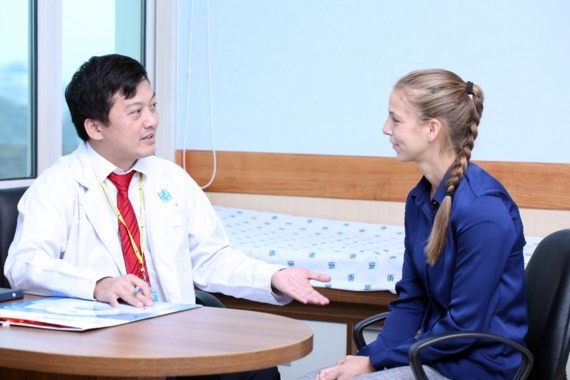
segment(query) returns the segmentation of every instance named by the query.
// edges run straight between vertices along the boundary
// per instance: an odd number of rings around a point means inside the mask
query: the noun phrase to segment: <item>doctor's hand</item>
[[[377,371],[370,363],[369,357],[365,356],[355,356],[349,355],[344,358],[339,360],[335,366],[321,370],[316,380],[348,380],[358,376],[370,373]]]
[[[329,303],[329,300],[314,289],[310,284],[310,280],[315,280],[323,282],[329,282],[332,278],[328,275],[314,272],[298,267],[289,267],[275,272],[271,278],[271,284],[274,289],[304,304],[309,304],[325,305]]]
[[[118,307],[121,300],[135,307],[152,306],[153,302],[153,298],[150,293],[150,289],[147,283],[135,275],[129,274],[117,277],[105,277],[97,281],[94,292],[94,297],[97,301],[109,303],[112,307]]]

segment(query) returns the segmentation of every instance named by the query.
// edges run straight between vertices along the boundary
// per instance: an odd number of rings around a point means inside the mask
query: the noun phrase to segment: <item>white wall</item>
[[[486,94],[485,109],[473,159],[486,160],[570,163],[570,157],[565,146],[570,139],[570,129],[565,125],[566,109],[570,101],[570,44],[570,3],[563,0],[484,0],[473,2],[408,0],[404,2],[369,0],[299,0],[279,1],[253,0],[196,0],[180,3],[179,17],[180,27],[177,44],[177,85],[179,94],[176,143],[178,148],[209,149],[212,145],[219,150],[352,155],[393,156],[392,149],[380,132],[386,116],[387,100],[392,86],[399,77],[414,69],[432,67],[447,68],[482,86]]]

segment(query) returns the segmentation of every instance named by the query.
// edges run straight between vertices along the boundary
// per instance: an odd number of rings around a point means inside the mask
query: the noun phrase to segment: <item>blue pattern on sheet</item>
[[[370,291],[387,290],[395,293],[395,284],[400,279],[404,253],[404,227],[400,226],[336,220],[292,215],[219,206],[214,207],[227,232],[232,244],[252,256],[269,262],[289,266],[296,266],[331,275],[332,281],[327,284],[313,282],[314,286],[357,291]],[[541,238],[527,237],[527,244],[524,251],[525,266]]]

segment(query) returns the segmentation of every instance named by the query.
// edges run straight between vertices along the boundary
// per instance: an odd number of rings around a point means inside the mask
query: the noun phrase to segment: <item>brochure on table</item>
[[[155,302],[152,307],[137,308],[129,305],[122,304],[116,308],[106,303],[80,299],[57,297],[49,297],[33,300],[16,302],[0,305],[0,323],[5,327],[11,325],[26,326],[47,329],[74,331],[82,331],[120,325],[132,322],[190,309],[202,306],[195,304],[177,304],[161,302]]]

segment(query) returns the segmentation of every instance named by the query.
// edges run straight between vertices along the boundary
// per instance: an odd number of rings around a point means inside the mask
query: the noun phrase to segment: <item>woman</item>
[[[348,379],[371,373],[365,378],[384,379],[414,379],[406,357],[410,346],[420,339],[442,333],[462,331],[477,331],[491,333],[506,337],[523,344],[527,329],[523,252],[525,242],[518,208],[502,185],[489,174],[470,161],[483,108],[483,93],[480,87],[446,70],[433,69],[412,72],[398,81],[390,96],[388,117],[382,132],[389,137],[398,159],[403,162],[415,162],[424,176],[407,197],[405,212],[405,254],[402,277],[397,286],[398,299],[390,305],[390,314],[380,335],[357,354],[340,360],[336,366],[320,371],[318,379]],[[520,355],[504,345],[486,341],[462,342],[446,342],[422,351],[422,358],[432,378],[471,379],[507,379],[513,377],[521,360]]]

